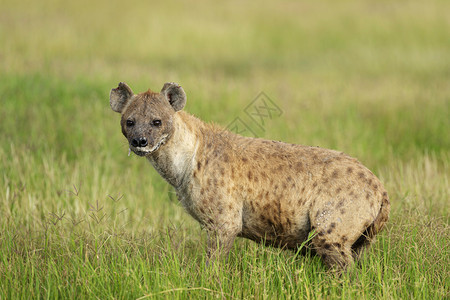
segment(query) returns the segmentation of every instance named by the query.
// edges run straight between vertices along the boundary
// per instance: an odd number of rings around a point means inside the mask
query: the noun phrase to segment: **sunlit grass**
[[[241,299],[412,298],[442,299],[450,296],[449,214],[450,86],[450,19],[445,15],[450,8],[446,1],[359,2],[347,1],[338,4],[328,1],[309,4],[287,1],[258,3],[231,1],[214,4],[204,1],[186,3],[97,1],[62,2],[46,1],[3,2],[0,14],[0,119],[0,212],[0,298],[237,298]],[[237,240],[227,262],[205,267],[205,236],[198,224],[187,215],[177,201],[174,192],[142,158],[127,156],[128,148],[120,132],[119,117],[109,109],[108,92],[120,81],[126,81],[137,92],[151,88],[158,91],[166,81],[180,82],[188,95],[187,111],[225,126],[237,116],[245,118],[244,108],[263,90],[283,111],[282,116],[268,121],[264,128],[255,129],[260,137],[342,150],[358,158],[382,179],[391,197],[392,211],[387,228],[357,266],[339,278],[330,273],[315,256],[296,256],[293,252],[265,247],[245,240]]]

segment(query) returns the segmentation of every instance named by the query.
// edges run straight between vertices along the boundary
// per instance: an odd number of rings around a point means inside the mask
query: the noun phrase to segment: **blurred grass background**
[[[431,298],[449,296],[448,211],[449,201],[450,97],[450,3],[446,1],[319,1],[308,3],[293,1],[243,1],[211,2],[199,0],[189,2],[167,1],[87,1],[67,2],[52,0],[21,2],[5,0],[0,11],[0,166],[2,173],[0,180],[0,243],[4,254],[0,266],[2,296],[13,296],[20,291],[43,296],[50,292],[63,293],[58,287],[65,278],[77,280],[82,276],[70,268],[47,282],[55,289],[45,289],[42,274],[36,274],[36,294],[27,282],[32,276],[12,263],[20,258],[25,270],[48,265],[47,257],[68,255],[79,249],[77,245],[99,243],[118,233],[128,236],[110,247],[139,247],[133,236],[150,235],[174,225],[181,244],[197,243],[200,229],[180,207],[171,188],[162,180],[145,160],[127,156],[128,147],[120,131],[119,116],[110,110],[108,100],[109,90],[124,80],[138,93],[149,88],[158,91],[166,81],[180,82],[189,96],[186,110],[205,120],[226,126],[237,117],[245,117],[244,109],[262,90],[284,111],[282,116],[268,121],[258,135],[266,138],[341,150],[358,158],[381,178],[389,191],[393,208],[389,225],[375,251],[386,264],[389,291],[374,284],[368,296],[398,297],[415,296],[424,285]],[[296,291],[302,297],[318,288],[317,298],[326,297],[327,287],[334,286],[332,295],[360,297],[365,284],[370,285],[370,276],[361,286],[336,288],[333,280],[321,287],[317,276],[310,280],[311,287]],[[171,279],[151,291],[143,285],[132,290],[136,296],[187,285],[188,273],[176,285]],[[251,254],[262,250],[272,263],[271,251],[240,240],[235,248],[237,265],[249,246]],[[197,249],[186,257],[175,249],[170,253],[183,262],[200,265]],[[258,295],[274,296],[286,286],[280,284],[253,291]],[[42,241],[60,241],[36,262],[29,258],[48,246],[42,245]],[[115,291],[100,291],[102,296],[128,295],[119,285]],[[147,248],[167,247],[164,233],[158,243],[146,242]],[[86,288],[74,284],[75,290],[88,297],[94,295]],[[320,268],[320,261],[315,261],[302,280]],[[220,294],[247,297],[253,293],[240,294],[231,289]],[[141,257],[146,270],[158,268]],[[219,281],[201,285],[217,290]],[[256,270],[249,280],[260,278],[263,274]],[[395,289],[395,277],[406,287]],[[110,277],[99,276],[99,284]],[[158,282],[150,276],[148,282]]]

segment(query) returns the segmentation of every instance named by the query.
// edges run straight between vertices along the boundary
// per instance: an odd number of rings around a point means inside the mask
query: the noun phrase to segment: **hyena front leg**
[[[212,263],[218,260],[222,257],[227,257],[235,239],[242,229],[242,218],[236,218],[236,220],[232,220],[228,219],[227,221],[223,222],[219,225],[211,226],[206,227],[207,233],[207,264]]]
[[[207,240],[207,265],[212,264],[217,261],[222,257],[227,257],[230,250],[237,235],[237,233],[227,233],[214,231],[210,231],[206,234],[208,235]]]

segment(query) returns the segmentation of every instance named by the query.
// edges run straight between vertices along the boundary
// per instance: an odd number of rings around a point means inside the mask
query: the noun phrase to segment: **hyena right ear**
[[[130,87],[126,84],[126,83],[120,82],[117,88],[111,90],[110,95],[110,105],[113,111],[120,113],[122,113],[123,109],[134,94]]]

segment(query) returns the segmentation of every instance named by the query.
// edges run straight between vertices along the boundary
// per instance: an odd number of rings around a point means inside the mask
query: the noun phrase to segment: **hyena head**
[[[112,110],[122,114],[121,122],[122,132],[127,139],[131,150],[139,156],[145,156],[150,155],[158,150],[171,136],[174,130],[173,123],[173,118],[175,113],[183,108],[186,102],[186,95],[183,89],[178,84],[172,83],[165,83],[160,93],[155,93],[150,90],[144,93],[138,94],[134,94],[128,85],[121,82],[117,88],[111,90],[110,95],[110,103]]]

